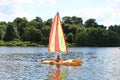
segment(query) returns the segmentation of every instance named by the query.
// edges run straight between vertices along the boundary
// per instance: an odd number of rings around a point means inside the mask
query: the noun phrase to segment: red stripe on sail
[[[57,20],[56,27],[55,40],[55,51],[58,52],[60,51],[59,43],[58,30],[58,13],[57,15]]]
[[[53,20],[52,22],[52,26],[51,27],[49,40],[48,51],[50,51],[50,46],[52,38],[53,31],[55,23],[54,25],[55,21],[56,18],[58,16],[56,15]]]

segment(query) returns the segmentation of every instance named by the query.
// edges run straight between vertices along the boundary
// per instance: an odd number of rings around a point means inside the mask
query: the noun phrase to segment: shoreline
[[[25,47],[29,46],[42,47],[47,47],[49,45],[46,45],[34,42],[24,41],[8,41],[10,42],[2,41],[1,39],[0,44],[0,46],[18,46]],[[120,46],[78,46],[74,44],[67,44],[68,47],[120,47]]]

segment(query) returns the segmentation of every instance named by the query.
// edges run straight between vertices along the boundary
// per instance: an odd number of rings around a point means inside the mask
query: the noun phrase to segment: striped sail
[[[49,40],[48,51],[51,52],[67,52],[67,50],[65,38],[64,36],[62,27],[60,19],[59,13],[57,13],[54,18],[52,24],[50,33]]]

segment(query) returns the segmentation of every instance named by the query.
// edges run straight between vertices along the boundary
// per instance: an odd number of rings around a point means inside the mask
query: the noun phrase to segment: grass
[[[12,41],[6,42],[1,40],[0,42],[0,46],[41,46],[37,43],[29,42],[28,41],[22,42],[24,41]]]

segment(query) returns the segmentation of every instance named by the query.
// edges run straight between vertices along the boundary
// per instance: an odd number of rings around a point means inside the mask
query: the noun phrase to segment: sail
[[[64,38],[63,30],[60,19],[59,13],[57,13],[54,18],[52,24],[50,33],[49,40],[48,51],[51,52],[67,52],[68,51],[66,45],[65,36]]]

